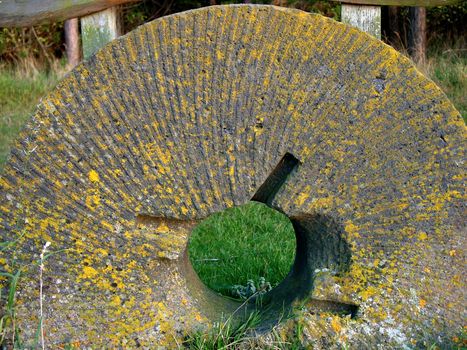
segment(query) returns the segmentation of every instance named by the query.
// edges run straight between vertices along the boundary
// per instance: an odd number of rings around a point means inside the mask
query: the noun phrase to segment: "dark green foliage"
[[[211,5],[208,0],[182,0],[178,1],[170,0],[159,1],[155,0],[145,0],[132,4],[122,5],[122,12],[123,30],[125,33],[134,29],[138,26],[147,22],[166,15]]]
[[[467,34],[467,1],[462,1],[455,5],[428,8],[427,13],[427,25],[429,37],[433,40],[444,40],[448,39],[453,40],[456,38],[465,38]]]
[[[464,42],[463,47],[465,51],[465,39],[467,35],[467,28],[466,24],[467,14],[467,1],[463,1],[456,5],[433,7],[428,7],[426,13],[427,34],[428,46],[435,47],[444,47],[449,46],[448,43]],[[409,11],[409,7],[397,7],[397,17],[390,19],[388,7],[383,7],[382,16],[382,30],[385,41],[391,41],[390,44],[398,50],[403,52],[407,52],[410,22]],[[394,29],[395,33],[390,32],[389,24],[392,21],[398,25]]]
[[[182,0],[178,1],[168,0],[163,1],[151,0],[144,0],[137,3],[125,5],[122,8],[123,28],[125,33],[144,23],[163,16],[175,13],[198,8],[215,4],[219,5],[228,4],[243,3],[243,1],[227,0]],[[269,4],[300,9],[305,11],[317,13],[339,20],[340,18],[340,3],[324,0],[255,0],[247,2],[258,4]]]
[[[40,67],[46,66],[50,68],[53,61],[63,56],[64,47],[63,38],[63,23],[59,22],[50,24],[24,28],[0,28],[0,62],[5,63],[9,63],[17,65],[23,63],[24,60],[34,60],[36,65]]]
[[[297,8],[298,9],[309,12],[321,14],[321,15],[332,18],[339,21],[340,19],[341,3],[337,2],[323,0],[323,1],[317,0],[319,1],[313,0],[288,0],[287,7]]]

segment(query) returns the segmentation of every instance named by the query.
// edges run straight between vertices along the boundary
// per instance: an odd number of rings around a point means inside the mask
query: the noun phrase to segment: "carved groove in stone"
[[[252,198],[253,201],[256,201],[271,205],[272,202],[275,196],[281,187],[285,182],[291,173],[297,168],[299,164],[299,160],[295,158],[292,154],[288,153],[287,152],[256,192]]]

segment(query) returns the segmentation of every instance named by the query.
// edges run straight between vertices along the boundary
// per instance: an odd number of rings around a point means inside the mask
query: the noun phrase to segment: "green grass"
[[[43,96],[54,87],[57,81],[57,74],[38,73],[33,76],[25,76],[13,71],[9,69],[4,69],[0,74],[0,171],[3,167],[12,143],[20,130],[26,121],[32,114],[41,97]]]
[[[230,295],[231,287],[235,285],[246,285],[248,280],[253,280],[256,285],[260,277],[264,277],[273,287],[282,281],[288,273],[293,262],[295,247],[295,234],[290,220],[284,215],[260,203],[252,202],[243,206],[233,208],[214,214],[199,224],[193,231],[189,245],[189,251],[190,259],[195,270],[203,282],[212,289],[226,295]]]
[[[6,241],[0,242],[0,255],[8,255],[14,257],[10,261],[8,271],[0,269],[0,349],[37,349],[41,339],[42,321],[42,296],[39,302],[41,306],[41,312],[35,338],[27,342],[32,343],[27,345],[23,342],[17,320],[16,307],[16,297],[18,286],[21,282],[20,277],[27,275],[37,269],[39,270],[39,278],[41,282],[40,288],[42,294],[42,274],[45,262],[51,256],[65,251],[65,249],[49,252],[47,249],[51,242],[47,242],[42,249],[39,259],[25,265],[18,265],[15,259],[17,245],[24,234],[24,231],[18,238],[13,241]],[[1,293],[6,290],[6,294]]]
[[[426,64],[420,68],[426,75],[430,76],[433,80],[446,94],[451,101],[456,107],[467,124],[467,48],[459,43],[451,45],[454,47],[443,49],[436,47],[428,52],[428,58]]]
[[[16,266],[15,261],[13,260],[11,273],[0,269],[0,348],[7,348],[22,349],[23,345],[21,341],[19,330],[16,326],[17,322],[16,315],[16,298],[17,288],[19,280],[22,275],[22,270]],[[15,247],[21,236],[14,241],[8,241],[0,242],[0,254],[14,254]],[[2,284],[6,286],[7,293],[2,295]]]
[[[6,272],[0,272],[0,277],[7,278],[8,280],[8,293],[5,297],[1,293],[2,290],[0,288],[0,302],[5,306],[0,311],[0,346],[8,344],[16,348],[21,348],[21,342],[18,330],[15,326],[16,320],[16,292],[19,278],[21,274],[21,270],[18,270],[14,275]]]
[[[258,313],[254,312],[249,315],[246,319],[240,322],[235,322],[230,316],[227,320],[215,323],[212,328],[207,331],[206,330],[202,330],[192,333],[188,338],[184,344],[185,348],[193,350],[207,350],[230,349],[234,349],[243,345],[244,350],[249,336],[259,324],[261,320]]]

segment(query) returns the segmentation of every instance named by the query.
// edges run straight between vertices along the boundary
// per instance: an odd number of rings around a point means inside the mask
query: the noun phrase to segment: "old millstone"
[[[291,217],[297,234],[297,257],[289,277],[268,296],[269,303],[281,306],[310,295],[305,328],[310,344],[326,347],[341,342],[351,346],[411,346],[426,338],[447,341],[460,330],[465,319],[464,267],[465,249],[463,189],[465,125],[442,91],[418,72],[408,59],[366,34],[318,15],[276,7],[243,5],[211,7],[158,19],[115,41],[70,73],[42,103],[15,145],[0,182],[0,233],[3,240],[17,242],[1,259],[5,270],[13,272],[21,267],[25,273],[18,286],[18,324],[25,338],[34,338],[39,318],[38,266],[34,265],[46,240],[51,242],[51,251],[67,249],[48,258],[44,275],[44,324],[47,344],[78,341],[81,346],[165,346],[172,349],[190,329],[236,307],[203,287],[194,274],[185,253],[187,238],[196,222],[210,214],[253,199],[267,203]]]

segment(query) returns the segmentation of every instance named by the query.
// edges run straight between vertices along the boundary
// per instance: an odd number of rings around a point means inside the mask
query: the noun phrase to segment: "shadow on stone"
[[[261,301],[257,300],[251,300],[256,305],[260,304],[264,318],[271,326],[291,311],[294,302],[306,300],[308,305],[317,312],[328,312],[340,315],[350,315],[352,318],[356,316],[358,309],[357,305],[342,303],[333,301],[310,299],[314,284],[315,273],[327,268],[337,274],[345,273],[349,268],[351,261],[350,247],[343,236],[344,228],[332,218],[322,214],[291,217],[296,236],[296,254],[294,263],[287,277],[275,288],[265,295],[261,297]]]

